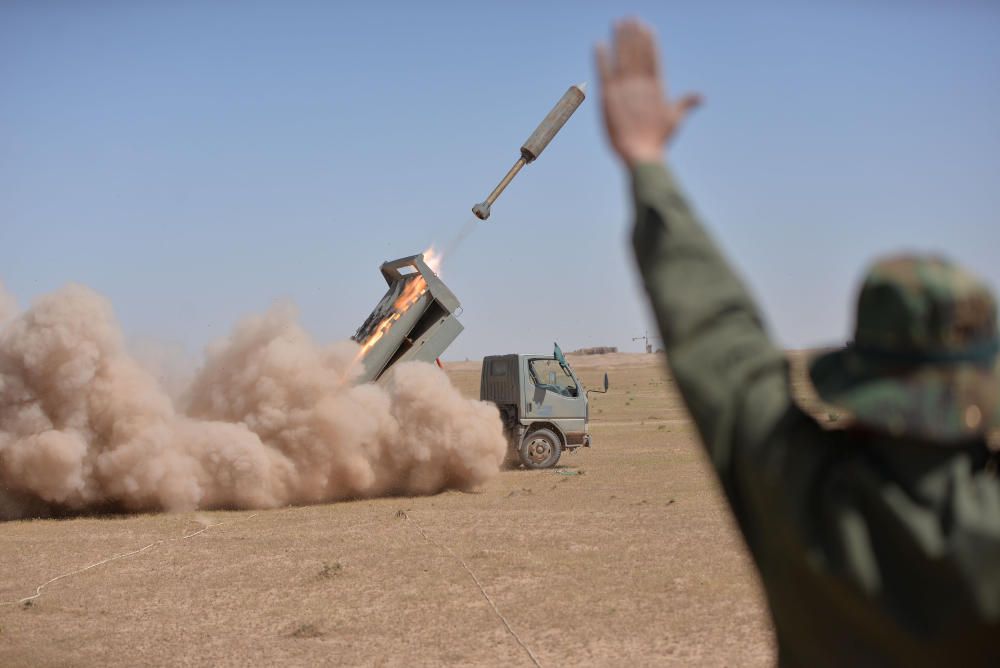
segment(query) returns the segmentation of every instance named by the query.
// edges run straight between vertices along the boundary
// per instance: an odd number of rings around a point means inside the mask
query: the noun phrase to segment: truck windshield
[[[532,359],[529,364],[529,371],[535,386],[569,397],[576,397],[578,393],[577,384],[567,370],[554,359]]]

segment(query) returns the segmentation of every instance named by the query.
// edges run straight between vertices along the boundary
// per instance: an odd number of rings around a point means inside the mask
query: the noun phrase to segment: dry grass
[[[225,522],[187,540],[176,540],[53,583],[28,608],[18,605],[0,607],[0,665],[290,665],[531,665],[528,655],[509,634],[456,556],[472,569],[499,610],[542,665],[762,665],[774,663],[773,640],[758,582],[679,400],[656,356],[618,354],[570,358],[586,384],[596,388],[605,369],[611,377],[611,393],[595,396],[592,411],[595,448],[564,457],[559,471],[506,471],[475,493],[447,493],[427,498],[397,498],[260,512],[222,512],[15,522],[0,525],[0,602],[21,598],[52,577],[165,538],[177,538],[210,524]],[[478,396],[479,364],[449,364],[449,373],[466,394]]]

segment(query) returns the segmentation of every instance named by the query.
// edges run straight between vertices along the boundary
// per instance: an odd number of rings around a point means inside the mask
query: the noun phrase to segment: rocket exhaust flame
[[[362,342],[358,355],[358,359],[363,358],[374,345],[379,342],[393,325],[427,290],[426,280],[420,276],[416,276],[408,280],[402,294],[393,302],[393,312],[383,318],[372,333]]]
[[[434,274],[440,276],[441,274],[441,266],[443,262],[444,256],[435,250],[433,245],[423,252],[423,259],[425,263],[432,270]]]

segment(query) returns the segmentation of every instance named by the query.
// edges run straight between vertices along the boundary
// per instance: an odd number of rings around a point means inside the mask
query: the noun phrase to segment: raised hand
[[[615,24],[612,46],[602,43],[596,47],[596,58],[601,87],[602,106],[607,134],[613,149],[627,165],[663,161],[665,146],[687,114],[701,103],[700,95],[690,93],[677,100],[669,100],[661,75],[655,35],[647,25],[635,19],[628,19]]]

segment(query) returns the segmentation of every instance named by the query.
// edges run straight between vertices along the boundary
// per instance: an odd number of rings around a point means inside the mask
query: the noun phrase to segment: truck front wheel
[[[549,429],[539,429],[527,434],[522,441],[518,451],[520,461],[526,468],[533,469],[551,468],[558,462],[562,450],[560,438]]]

